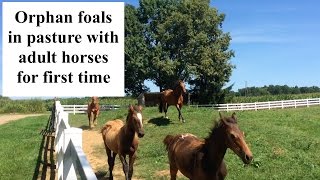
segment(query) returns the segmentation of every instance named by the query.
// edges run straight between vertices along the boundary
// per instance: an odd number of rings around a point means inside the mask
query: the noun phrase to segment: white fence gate
[[[79,176],[81,179],[96,180],[97,178],[90,165],[82,149],[82,129],[70,127],[68,120],[68,113],[63,110],[65,109],[61,106],[60,101],[56,101],[55,104],[55,130],[56,128],[55,137],[55,151],[57,154],[57,158],[58,180],[72,179],[78,179]]]

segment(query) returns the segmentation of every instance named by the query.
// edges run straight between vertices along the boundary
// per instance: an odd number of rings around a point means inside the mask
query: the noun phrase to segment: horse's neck
[[[133,140],[135,136],[135,132],[133,126],[132,128],[133,124],[132,125],[130,121],[129,118],[124,126],[125,138],[127,139],[128,143],[132,143]]]
[[[182,89],[180,88],[176,88],[176,90],[175,88],[173,92],[174,94],[178,99],[181,95],[182,97]]]
[[[203,148],[204,154],[204,156],[202,160],[202,164],[204,168],[211,172],[215,172],[218,171],[225,155],[227,148],[225,144],[220,140],[222,140],[220,136],[219,138],[219,133],[221,132],[216,132],[212,134],[206,141]]]

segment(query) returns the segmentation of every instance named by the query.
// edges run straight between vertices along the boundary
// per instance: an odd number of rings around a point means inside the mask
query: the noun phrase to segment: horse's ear
[[[220,120],[221,119],[223,119],[222,113],[219,111]]]
[[[231,117],[236,121],[237,121],[237,117],[235,112],[234,111]]]
[[[133,113],[134,111],[134,109],[132,105],[130,103],[129,108],[129,112]]]

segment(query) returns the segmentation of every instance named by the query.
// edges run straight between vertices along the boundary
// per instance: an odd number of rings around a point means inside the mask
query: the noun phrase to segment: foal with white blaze
[[[142,107],[140,106],[132,106],[130,105],[125,125],[122,120],[116,119],[117,120],[108,121],[103,127],[101,131],[104,142],[105,147],[108,158],[109,172],[110,174],[109,179],[113,179],[112,170],[113,172],[114,163],[116,155],[118,154],[123,166],[123,170],[125,174],[126,180],[131,179],[133,174],[133,165],[136,158],[136,153],[138,146],[139,142],[139,138],[141,138],[144,136],[144,132],[142,118],[142,113],[141,115]],[[127,163],[126,158],[127,155],[129,155],[129,164]]]

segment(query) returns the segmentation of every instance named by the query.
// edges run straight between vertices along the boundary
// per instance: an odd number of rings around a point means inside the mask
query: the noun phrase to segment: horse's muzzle
[[[138,135],[139,138],[142,138],[144,136],[144,132],[139,132]]]
[[[252,154],[249,154],[243,153],[243,155],[242,159],[245,164],[250,164],[250,162],[251,162],[253,158]]]

